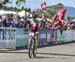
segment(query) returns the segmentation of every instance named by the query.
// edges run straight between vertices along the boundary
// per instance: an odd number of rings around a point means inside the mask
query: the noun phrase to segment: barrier
[[[13,48],[20,47],[24,47],[28,45],[28,32],[29,34],[28,30],[27,30],[23,28],[7,28],[1,27],[0,30],[0,48]],[[57,29],[58,30],[53,30],[46,28],[42,29],[39,30],[39,35],[38,46],[50,45],[55,44],[63,43],[75,41],[75,31],[73,30],[67,30],[63,31],[65,30],[62,31]]]
[[[65,33],[64,35],[65,31],[57,30],[57,44],[60,43],[66,42],[65,41]]]
[[[56,44],[57,36],[57,30],[55,30],[47,29],[47,43],[50,44]]]
[[[72,38],[71,40],[72,36],[72,30],[66,30],[65,33],[65,42],[72,42]]]
[[[21,47],[29,45],[28,44],[28,31],[24,31],[26,30],[23,28],[17,28],[16,31],[16,47]]]
[[[16,29],[14,28],[10,29],[12,28],[6,28],[2,27],[4,28],[0,28],[0,48],[15,48],[16,46]]]
[[[71,40],[75,41],[75,31],[73,29],[72,33],[72,37],[73,39]]]
[[[47,42],[47,33],[46,35],[47,31],[46,29],[40,29],[39,32],[39,37],[38,42],[38,46],[42,46],[46,44]]]
[[[13,48],[27,46],[28,44],[28,33],[22,28],[7,28],[1,27],[0,30],[0,48]]]

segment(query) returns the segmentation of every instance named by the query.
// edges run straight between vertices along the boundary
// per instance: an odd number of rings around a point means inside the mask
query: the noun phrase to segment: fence
[[[0,30],[0,48],[12,48],[19,47],[23,47],[28,45],[28,29],[27,31],[23,28],[7,28],[1,27]],[[65,43],[75,41],[75,31],[73,30],[66,30],[64,31],[60,30],[56,29],[58,30],[53,30],[46,28],[42,29],[39,30],[39,35],[38,46],[42,46],[47,45],[57,44],[62,43],[60,44]]]
[[[14,28],[7,28],[1,27],[0,30],[0,48],[12,48],[16,47],[16,29]]]

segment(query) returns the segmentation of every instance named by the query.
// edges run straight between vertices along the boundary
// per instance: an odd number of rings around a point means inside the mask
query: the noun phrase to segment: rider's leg
[[[32,31],[30,34],[29,32],[29,37],[28,48],[29,48],[32,38],[34,35],[34,33]]]
[[[28,37],[29,37],[28,41],[29,39],[28,44],[28,49],[30,47],[30,43],[32,38],[31,35],[31,34],[30,32]]]
[[[38,46],[38,42],[39,34],[40,33],[36,32],[36,46]]]

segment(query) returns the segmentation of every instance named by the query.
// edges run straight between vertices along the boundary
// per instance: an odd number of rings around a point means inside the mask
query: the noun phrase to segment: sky
[[[75,0],[26,0],[25,7],[30,8],[33,10],[40,8],[40,4],[43,2],[46,2],[47,6],[55,5],[59,3],[61,3],[66,6],[75,7]],[[12,6],[15,7],[16,6],[14,2],[17,0],[12,0],[13,2],[14,3],[10,5],[9,3],[8,6]]]

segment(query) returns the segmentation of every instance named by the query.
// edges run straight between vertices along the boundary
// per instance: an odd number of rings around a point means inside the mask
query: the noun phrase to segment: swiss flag
[[[59,10],[52,18],[53,21],[56,21],[57,19],[64,20],[64,17],[66,12],[66,8],[63,8]]]
[[[64,17],[66,12],[66,8],[62,8],[64,9],[60,9],[57,13],[58,17],[62,20],[64,20]]]
[[[57,22],[58,18],[57,14],[54,14],[54,16],[52,18],[53,21]]]
[[[54,15],[52,18],[53,21],[56,22],[57,22],[56,25],[57,26],[61,25],[59,26],[63,27],[64,23],[63,19],[64,21],[64,17],[66,12],[66,8],[61,8],[63,9],[57,10],[59,11],[55,14]]]
[[[43,2],[41,5],[41,9],[44,10],[46,10],[46,2]]]

